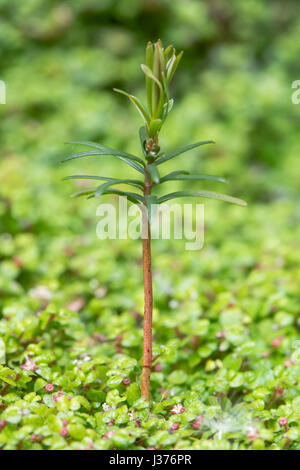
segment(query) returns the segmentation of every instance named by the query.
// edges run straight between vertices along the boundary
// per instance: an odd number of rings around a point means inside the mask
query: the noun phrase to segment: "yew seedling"
[[[124,91],[115,89],[115,91],[128,97],[135,106],[144,121],[144,125],[140,128],[139,133],[143,157],[110,148],[96,142],[84,141],[73,141],[69,143],[82,145],[91,148],[69,156],[62,161],[67,161],[83,157],[112,156],[135,169],[139,175],[140,179],[128,179],[89,175],[75,175],[69,176],[63,179],[85,179],[101,181],[100,185],[95,188],[78,192],[75,196],[85,196],[89,198],[98,198],[103,195],[114,194],[127,197],[130,202],[143,205],[147,210],[143,210],[143,235],[142,239],[143,249],[144,295],[144,330],[142,373],[141,395],[150,402],[150,377],[152,366],[152,315],[153,305],[151,255],[151,220],[149,216],[152,204],[160,204],[176,198],[189,197],[194,197],[215,199],[243,206],[247,204],[243,201],[230,196],[210,191],[202,190],[177,191],[159,197],[153,193],[157,187],[169,181],[194,181],[209,180],[224,183],[224,179],[214,175],[190,174],[184,170],[178,170],[161,176],[161,167],[164,163],[188,151],[200,146],[212,143],[214,141],[207,140],[194,143],[166,154],[162,152],[159,143],[159,133],[165,121],[173,106],[173,100],[170,95],[170,85],[183,53],[176,54],[176,50],[171,46],[164,49],[160,40],[153,44],[147,43],[145,64],[140,65],[146,80],[147,107],[143,105],[138,98]],[[116,185],[126,185],[134,188],[134,192],[115,188]]]

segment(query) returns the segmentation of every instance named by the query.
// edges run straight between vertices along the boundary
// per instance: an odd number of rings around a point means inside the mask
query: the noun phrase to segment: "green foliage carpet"
[[[298,77],[300,21],[298,2],[257,0],[224,2],[153,0],[91,1],[0,0],[1,78],[7,85],[7,103],[0,106],[1,165],[0,171],[0,449],[20,449],[210,449],[240,450],[249,449],[300,449],[300,325],[299,176],[299,105],[291,104],[292,84]],[[140,153],[137,129],[142,124],[124,98],[111,92],[113,87],[126,89],[143,99],[143,74],[139,69],[146,41],[159,38],[185,51],[172,92],[176,102],[162,134],[161,145],[164,151],[209,138],[217,143],[179,157],[189,171],[225,176],[229,181],[227,193],[247,200],[248,207],[230,207],[219,201],[205,202],[205,244],[201,251],[185,251],[184,240],[153,240],[154,300],[154,363],[151,381],[152,397],[150,409],[140,395],[143,307],[141,240],[99,240],[96,235],[96,202],[69,198],[70,194],[82,188],[82,182],[61,182],[66,173],[87,173],[117,175],[119,167],[108,158],[64,164],[58,163],[73,150],[63,144],[69,140],[93,140],[128,152]],[[202,182],[205,189],[218,189],[217,183]],[[124,165],[124,175],[132,177],[133,173]],[[170,163],[165,169],[176,170],[176,163]]]

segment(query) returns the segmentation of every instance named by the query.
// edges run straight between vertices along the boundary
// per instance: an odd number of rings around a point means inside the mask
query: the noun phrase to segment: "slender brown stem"
[[[142,388],[142,397],[145,397],[148,402],[150,399],[150,378],[152,363],[152,308],[153,304],[152,285],[151,258],[151,251],[150,228],[148,222],[148,229],[149,237],[144,239],[143,240],[143,258],[144,280],[144,329],[143,352]]]
[[[150,401],[150,379],[152,364],[152,314],[153,304],[152,281],[151,256],[151,231],[147,213],[147,211],[144,211],[143,216],[143,260],[144,282],[144,328],[143,351],[142,376],[142,388],[141,395],[148,401]],[[151,194],[151,180],[146,172],[145,183],[145,188],[144,192],[145,196]]]

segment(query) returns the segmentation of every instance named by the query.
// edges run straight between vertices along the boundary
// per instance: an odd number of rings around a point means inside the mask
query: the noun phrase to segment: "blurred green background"
[[[218,145],[201,150],[202,159],[190,155],[185,157],[192,170],[202,166],[207,170],[232,176],[231,181],[235,192],[249,198],[249,194],[260,200],[288,195],[292,189],[297,189],[300,173],[298,158],[300,147],[298,136],[300,107],[291,103],[291,83],[299,77],[300,29],[299,2],[295,0],[198,1],[150,0],[78,0],[74,2],[35,0],[0,0],[1,79],[7,83],[7,105],[1,107],[1,159],[24,159],[24,165],[43,165],[45,176],[69,150],[63,147],[64,142],[73,138],[81,140],[90,139],[134,151],[138,151],[137,127],[141,124],[139,118],[124,98],[113,93],[112,87],[120,87],[144,97],[144,78],[139,66],[144,60],[144,48],[147,41],[161,38],[165,44],[172,43],[179,50],[184,49],[184,57],[174,83],[173,92],[176,104],[162,135],[162,147],[170,148],[199,139],[214,139]]]
[[[40,280],[58,278],[64,270],[56,244],[74,243],[73,237],[90,234],[89,243],[96,252],[100,244],[95,235],[97,203],[73,200],[68,197],[82,182],[60,182],[61,177],[70,174],[90,173],[115,176],[121,171],[122,176],[134,174],[133,170],[112,158],[88,159],[61,165],[59,161],[76,149],[63,144],[69,140],[92,140],[131,152],[140,152],[138,134],[141,121],[135,110],[125,98],[114,93],[111,88],[118,87],[144,98],[144,76],[138,65],[144,61],[144,48],[148,40],[162,39],[165,44],[171,43],[185,53],[172,88],[175,104],[161,135],[161,148],[166,151],[201,139],[213,139],[217,143],[185,154],[169,164],[168,170],[184,167],[190,171],[211,173],[227,177],[230,182],[226,192],[249,201],[248,208],[233,208],[217,202],[207,202],[206,220],[207,234],[206,248],[198,259],[209,260],[211,247],[229,246],[225,264],[235,259],[251,265],[258,263],[267,235],[274,237],[273,247],[295,238],[299,223],[298,189],[300,175],[299,154],[300,148],[299,133],[300,105],[291,104],[292,82],[299,78],[300,26],[299,2],[295,0],[200,1],[192,0],[77,0],[73,2],[51,0],[0,0],[0,50],[1,78],[7,85],[7,104],[0,106],[1,165],[0,178],[0,213],[1,249],[5,260],[16,253],[22,258],[24,274],[6,264],[3,272],[2,289],[14,289],[9,282],[15,282],[21,290]],[[108,258],[132,248],[139,257],[139,242],[101,242],[102,251],[108,250]],[[177,254],[182,252],[183,244],[177,242],[154,242],[158,253],[164,253],[170,243]],[[15,237],[13,246],[8,249],[10,236]],[[170,264],[167,251],[164,265]],[[204,182],[205,188],[218,189]]]

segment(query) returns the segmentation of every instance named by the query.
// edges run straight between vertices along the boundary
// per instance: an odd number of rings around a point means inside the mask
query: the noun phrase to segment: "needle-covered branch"
[[[200,174],[192,174],[181,168],[161,176],[159,165],[171,161],[176,157],[203,146],[214,142],[210,140],[199,141],[185,146],[166,154],[162,154],[159,143],[159,134],[164,123],[173,106],[173,100],[170,96],[169,86],[182,56],[182,52],[177,55],[175,50],[171,45],[164,49],[160,40],[153,44],[149,42],[146,48],[146,56],[145,63],[140,66],[145,75],[146,85],[147,105],[143,104],[137,97],[122,90],[114,90],[129,98],[138,111],[144,123],[139,132],[142,153],[141,157],[122,151],[112,149],[101,144],[89,141],[73,141],[69,143],[93,148],[90,150],[85,150],[71,155],[63,160],[65,162],[84,157],[112,156],[122,161],[143,175],[143,180],[129,178],[125,179],[102,176],[84,175],[72,175],[63,179],[74,179],[99,180],[104,182],[94,189],[87,188],[74,194],[75,197],[83,196],[89,199],[113,194],[126,197],[133,203],[142,205],[143,209],[143,261],[144,283],[144,333],[141,394],[149,403],[150,399],[150,382],[152,363],[152,315],[153,303],[151,257],[151,220],[152,206],[156,204],[161,204],[176,198],[191,197],[215,199],[243,206],[247,204],[243,201],[231,196],[201,189],[182,190],[163,195],[152,194],[164,183],[177,181],[192,184],[203,181],[208,182],[226,183],[225,179],[220,176]],[[127,185],[138,189],[142,194],[125,191],[112,186],[116,185]]]

